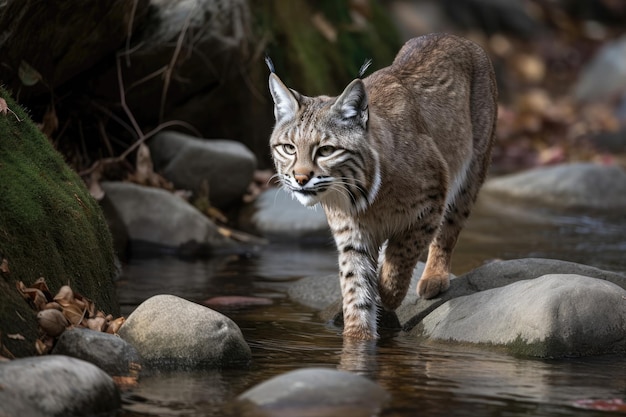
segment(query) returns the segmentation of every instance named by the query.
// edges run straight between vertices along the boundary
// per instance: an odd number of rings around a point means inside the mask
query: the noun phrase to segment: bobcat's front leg
[[[351,225],[346,224],[333,230],[339,253],[339,273],[343,302],[344,336],[362,340],[370,340],[378,338],[377,329],[377,314],[379,302],[376,268],[376,245],[368,244],[369,239],[363,237],[360,231]]]

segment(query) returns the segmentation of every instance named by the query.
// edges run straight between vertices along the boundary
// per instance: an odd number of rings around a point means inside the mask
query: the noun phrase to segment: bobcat
[[[484,51],[471,41],[447,34],[432,34],[409,40],[401,49],[391,65],[375,72],[366,78],[353,80],[338,97],[308,97],[286,87],[275,73],[270,61],[269,87],[274,103],[275,126],[269,140],[279,182],[307,207],[320,203],[324,209],[339,253],[339,275],[343,300],[344,337],[367,340],[377,338],[377,313],[380,306],[393,312],[406,296],[414,268],[422,252],[429,246],[426,267],[417,287],[418,296],[431,298],[448,289],[451,254],[489,167],[497,112],[497,93],[492,66]]]

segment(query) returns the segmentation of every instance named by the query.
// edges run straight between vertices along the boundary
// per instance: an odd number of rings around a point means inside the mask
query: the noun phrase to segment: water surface
[[[577,408],[577,401],[589,399],[626,399],[626,355],[554,360],[540,360],[516,358],[503,353],[456,345],[429,345],[401,335],[391,335],[377,342],[352,345],[345,344],[338,330],[321,321],[315,311],[292,302],[285,295],[290,282],[305,276],[337,273],[335,252],[331,241],[315,245],[274,244],[257,253],[225,256],[208,260],[187,261],[171,257],[131,259],[117,285],[123,312],[126,316],[142,301],[155,294],[172,294],[199,302],[215,296],[240,295],[264,297],[272,300],[272,305],[220,310],[239,325],[252,350],[253,359],[249,369],[229,370],[163,372],[143,375],[137,387],[124,393],[124,416],[220,416],[238,394],[258,383],[291,370],[316,366],[349,370],[362,374],[378,382],[391,393],[392,399],[380,415],[389,417],[486,415],[511,416],[589,416],[600,412]],[[460,274],[491,260],[527,257],[547,257],[577,262],[617,271],[626,271],[626,221],[622,215],[560,214],[481,199],[458,243],[454,259],[454,273]]]

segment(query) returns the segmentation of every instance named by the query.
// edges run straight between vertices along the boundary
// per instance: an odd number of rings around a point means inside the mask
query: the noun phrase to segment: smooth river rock
[[[487,193],[495,194],[531,202],[535,205],[542,204],[558,208],[573,209],[620,210],[626,209],[626,171],[618,166],[609,166],[590,163],[572,163],[547,167],[536,168],[523,172],[491,179],[486,182],[481,191]]]
[[[241,415],[286,416],[336,416],[347,415],[353,417],[366,417],[378,415],[389,398],[388,393],[376,383],[364,377],[351,372],[322,368],[305,368],[286,373],[270,379],[255,386],[241,394],[237,399],[242,406]]]
[[[433,299],[424,299],[417,297],[415,290],[424,265],[420,262],[415,269],[407,296],[395,312],[396,320],[404,331],[418,335],[422,334],[417,330],[411,331],[439,308],[452,300],[467,296],[478,295],[495,288],[507,288],[516,282],[533,279],[552,274],[582,276],[596,279],[589,283],[590,288],[596,285],[600,288],[608,282],[626,290],[626,276],[619,273],[602,270],[591,266],[551,259],[528,258],[491,262],[458,277],[451,276],[450,289]],[[331,322],[337,325],[341,325],[341,297],[338,278],[335,274],[326,276],[304,278],[292,283],[287,292],[291,299],[309,307],[320,310],[320,319],[325,322]],[[543,351],[538,348],[521,349],[521,343],[515,353],[536,356],[562,356],[564,351],[557,345],[542,345]],[[380,325],[382,334],[385,327],[393,329],[394,323],[390,314],[382,315]],[[588,350],[580,349],[580,355],[603,351],[600,346]],[[523,290],[513,287],[512,292],[522,292],[518,295],[509,295],[510,298],[523,297]],[[546,301],[557,305],[562,302],[555,296]],[[611,351],[616,347],[608,343],[604,349]],[[582,340],[586,336],[581,336],[578,340]]]
[[[111,334],[80,328],[73,328],[63,332],[57,341],[52,352],[54,354],[64,355],[84,360],[97,366],[112,376],[126,376],[139,369],[141,362],[139,355],[134,347],[121,338]]]
[[[247,365],[251,358],[251,352],[239,328],[231,319],[211,309],[172,295],[157,295],[146,300],[133,311],[117,334],[136,348],[142,358],[147,364],[157,367],[213,367],[217,368]]]
[[[324,211],[322,206],[306,207],[293,198],[290,193],[280,188],[270,188],[261,194],[245,211],[243,222],[246,223],[246,227],[274,241],[296,240],[300,242],[307,241],[317,241],[321,239],[325,241],[331,241],[331,234]]]
[[[45,356],[17,359],[0,364],[0,416],[33,416],[78,416],[111,415],[122,406],[119,393],[111,377],[95,365],[78,359],[60,355]]]
[[[212,249],[234,247],[235,243],[220,234],[216,225],[185,200],[163,189],[149,187],[127,182],[102,182],[102,187],[126,228],[130,240],[145,243],[172,248],[180,248],[185,246],[196,245],[200,248]]]
[[[521,281],[499,288],[484,291],[450,300],[432,312],[411,332],[416,335],[424,336],[431,340],[473,343],[501,347],[514,354],[526,356],[547,357],[579,356],[618,352],[624,352],[626,347],[626,290],[610,282],[578,275],[554,274],[530,280]]]
[[[248,187],[251,182],[256,165],[256,156],[242,143],[230,140],[204,139],[198,138],[174,131],[162,131],[148,142],[153,159],[155,169],[174,184],[176,188],[190,190],[197,193],[201,190],[205,181],[208,186],[209,198],[211,204],[221,208],[226,208],[232,204],[240,202]]]

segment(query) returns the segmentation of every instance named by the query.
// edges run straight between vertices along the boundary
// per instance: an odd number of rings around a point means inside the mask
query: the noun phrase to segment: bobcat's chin
[[[292,193],[301,204],[305,206],[310,207],[315,205],[321,201],[321,196],[322,192],[309,191],[305,190],[291,190]]]

